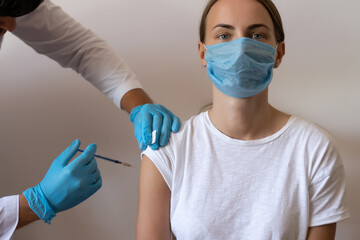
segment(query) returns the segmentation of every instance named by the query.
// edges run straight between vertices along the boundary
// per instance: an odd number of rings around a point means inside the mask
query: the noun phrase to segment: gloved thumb
[[[68,163],[73,157],[77,152],[77,151],[80,146],[80,142],[77,138],[70,146],[61,153],[55,161],[62,166],[65,167]]]

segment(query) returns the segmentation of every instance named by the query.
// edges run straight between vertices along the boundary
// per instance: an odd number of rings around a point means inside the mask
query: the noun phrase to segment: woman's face
[[[258,41],[266,43],[275,47],[277,46],[273,22],[265,7],[255,0],[218,0],[212,7],[207,17],[205,41],[205,45],[209,46],[215,44],[231,41],[243,37],[251,38]],[[284,55],[285,51],[284,43],[280,43],[277,52],[277,61],[275,64],[275,68],[280,64],[281,58]],[[202,63],[205,67],[206,63],[204,57],[206,50],[201,42],[199,42],[199,52]],[[282,51],[280,55],[278,51]]]
[[[254,0],[220,0],[214,4],[209,13],[207,18],[205,42],[206,45],[211,45],[234,40],[243,37],[251,38],[255,40],[267,43],[275,47],[276,45],[275,34],[272,20],[266,9],[258,2]]]

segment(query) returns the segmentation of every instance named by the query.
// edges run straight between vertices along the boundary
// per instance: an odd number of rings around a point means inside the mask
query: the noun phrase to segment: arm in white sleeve
[[[16,195],[15,196],[11,196],[0,198],[0,240],[6,240],[10,239],[14,232],[18,224],[19,214],[19,197],[20,196]]]
[[[71,68],[82,75],[85,79],[92,83],[95,87],[104,93],[119,107],[122,98],[128,91],[141,87],[135,75],[126,64],[105,41],[89,30],[84,28],[81,24],[77,22],[67,14],[58,6],[54,5],[50,0],[46,0],[33,12],[17,19],[18,28],[12,33],[15,35],[36,51],[49,57],[57,62],[63,67],[67,67]]]

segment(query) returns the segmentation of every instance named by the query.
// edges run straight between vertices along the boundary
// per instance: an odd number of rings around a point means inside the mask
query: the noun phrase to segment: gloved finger
[[[152,135],[153,128],[152,130],[153,122],[153,118],[152,114],[148,111],[149,112],[144,112],[141,119],[140,118],[142,129],[142,140],[143,140],[145,145],[151,145]],[[145,109],[144,107],[143,109]]]
[[[68,165],[77,165],[79,164],[86,165],[92,160],[97,149],[97,148],[96,144],[92,144],[88,145],[84,152]]]
[[[170,115],[172,119],[171,131],[176,133],[177,132],[180,130],[181,126],[181,120],[176,116],[169,110],[162,106],[163,107],[163,111],[167,113],[166,114]]]
[[[155,113],[153,116],[153,134],[155,135],[155,139],[152,139],[151,146],[150,144],[151,149],[156,150],[160,149],[159,148],[159,140],[161,132],[161,130],[163,123],[163,115],[159,113]]]
[[[160,146],[166,146],[169,140],[170,134],[170,130],[172,123],[172,117],[168,115],[165,115],[163,119],[163,122],[160,135]]]
[[[58,164],[59,164],[64,167],[64,165],[65,167],[68,163],[77,152],[77,151],[80,146],[80,141],[77,139],[67,148],[56,158],[54,162],[55,162]]]
[[[102,182],[101,175],[95,182],[91,183],[90,182],[87,186],[87,191],[86,191],[87,193],[86,198],[82,200],[84,201],[90,197],[99,190],[102,186]]]
[[[92,184],[96,183],[99,179],[100,178],[101,178],[100,172],[97,168],[96,170],[91,176],[91,180],[92,178],[91,184]]]
[[[95,158],[91,158],[93,159],[86,165],[86,169],[89,174],[90,174],[94,173],[97,169],[98,168],[97,164],[97,160],[96,162]]]
[[[90,188],[93,192],[94,193],[99,189],[102,187],[102,179],[101,174],[94,183],[90,185]]]
[[[181,129],[181,121],[177,116],[173,115],[172,120],[172,126],[171,128],[172,132],[176,133],[177,132]]]
[[[139,144],[139,149],[142,151],[146,150],[147,146],[143,141],[142,139]]]

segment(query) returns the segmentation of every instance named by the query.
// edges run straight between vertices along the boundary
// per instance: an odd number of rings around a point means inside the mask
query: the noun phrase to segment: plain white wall
[[[71,70],[66,70],[45,57],[37,54],[14,36],[7,33],[0,54],[0,196],[19,193],[41,181],[53,159],[75,139],[79,138],[84,145],[94,142],[98,144],[98,153],[120,159],[140,167],[139,152],[128,115],[114,106],[112,102]],[[357,0],[338,1],[332,0],[275,0],[283,18],[286,36],[287,53],[270,86],[270,100],[273,105],[287,112],[302,116],[327,128],[337,139],[342,154],[347,176],[348,197],[352,218],[338,225],[337,239],[360,240],[360,189],[359,185],[360,155],[360,78],[359,14],[360,4]],[[184,120],[197,113],[202,106],[211,101],[210,81],[199,62],[197,53],[198,27],[200,16],[206,0],[152,0],[105,0],[101,1],[87,0],[68,1],[64,0],[54,0],[76,19],[109,42],[131,67],[154,100],[167,106]],[[134,239],[137,202],[137,189],[139,168],[129,169],[99,160],[98,164],[103,178],[103,187],[89,200],[69,211],[57,215],[51,226],[38,222],[18,231],[14,239]]]

